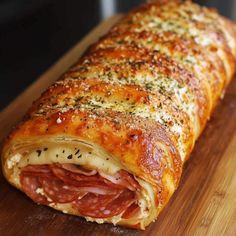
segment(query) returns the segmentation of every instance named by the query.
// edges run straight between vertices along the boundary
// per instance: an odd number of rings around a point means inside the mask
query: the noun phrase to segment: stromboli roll
[[[236,39],[236,28],[234,24],[220,16],[214,11],[189,2],[169,1],[165,3],[161,1],[143,5],[128,14],[103,37],[88,49],[82,58],[34,102],[24,119],[9,135],[4,144],[2,154],[3,172],[7,180],[37,203],[47,205],[63,212],[85,217],[87,220],[99,223],[107,222],[142,229],[155,220],[177,187],[179,182],[184,163],[189,156],[213,109],[235,73]]]

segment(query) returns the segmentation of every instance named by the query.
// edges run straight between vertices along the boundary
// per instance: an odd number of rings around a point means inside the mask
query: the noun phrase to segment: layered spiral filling
[[[70,203],[73,210],[82,215],[95,218],[108,218],[116,216],[119,216],[123,219],[132,218],[138,216],[140,213],[140,208],[138,202],[138,195],[140,191],[140,185],[131,174],[123,170],[118,171],[115,175],[111,176],[101,171],[91,170],[86,169],[78,165],[72,164],[47,164],[45,165],[28,165],[21,170],[20,177],[20,182],[23,190],[31,199],[40,204],[48,205],[57,203],[64,204]]]

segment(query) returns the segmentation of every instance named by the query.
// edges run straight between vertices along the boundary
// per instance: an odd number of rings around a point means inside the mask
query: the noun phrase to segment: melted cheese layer
[[[11,173],[9,180],[14,185],[21,190],[20,177],[20,173],[22,168],[28,165],[40,165],[56,163],[69,163],[83,166],[90,169],[106,173],[112,175],[118,171],[125,168],[113,157],[109,155],[99,147],[94,148],[94,144],[81,140],[76,140],[72,138],[57,137],[55,142],[49,139],[47,142],[36,142],[28,143],[28,145],[20,144],[15,145],[16,150],[12,149],[8,152],[12,153],[10,158],[7,160],[6,165]],[[135,177],[141,187],[140,193],[137,193],[138,197],[138,204],[140,208],[140,214],[130,219],[121,219],[122,213],[120,215],[104,219],[88,217],[84,216],[87,221],[94,221],[98,223],[110,222],[114,224],[126,224],[126,222],[132,222],[133,225],[140,223],[140,227],[144,230],[145,223],[150,221],[149,219],[156,215],[155,198],[155,193],[151,185],[145,181],[137,177]],[[67,214],[78,215],[71,203],[55,203],[51,202],[49,206],[62,212]],[[43,189],[39,188],[35,191],[40,194],[45,195]]]

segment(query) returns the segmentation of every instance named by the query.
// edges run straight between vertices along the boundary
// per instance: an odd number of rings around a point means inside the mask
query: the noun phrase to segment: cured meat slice
[[[132,217],[138,214],[140,210],[140,209],[137,203],[132,203],[134,204],[130,205],[122,215],[122,218],[127,219]]]
[[[85,197],[82,199],[73,203],[74,208],[78,210],[80,214],[87,216],[98,218],[106,218],[121,214],[121,213],[125,211],[129,205],[131,205],[134,201],[134,196],[135,194],[129,190],[125,190],[120,194],[112,196],[96,196],[93,194],[89,194]]]
[[[79,186],[82,184],[79,182],[83,181],[84,182],[85,180],[89,182],[94,181],[99,181],[99,180],[98,176],[93,175],[91,176],[86,176],[86,179],[84,174],[75,173],[60,167],[60,165],[51,165],[50,167],[55,176],[56,176],[60,179],[65,182],[72,183],[74,183],[75,186]]]
[[[21,175],[20,181],[23,189],[26,194],[27,195],[36,202],[42,204],[47,204],[49,203],[46,197],[38,192],[37,191],[41,186],[40,181],[39,183],[38,178],[37,176],[33,176],[25,174]]]
[[[51,180],[47,178],[39,178],[40,183],[41,181],[42,187],[45,193],[52,201],[52,202],[61,203],[66,203],[74,201],[75,199],[85,195],[88,192],[83,191],[79,191],[71,190],[70,186],[65,184],[60,180]]]
[[[108,211],[110,211],[109,217],[110,216],[118,215],[124,212],[132,203],[136,201],[135,192],[133,192],[129,190],[124,190],[120,196],[113,201],[109,203],[106,207]],[[106,212],[107,214],[109,213],[107,212]]]
[[[102,175],[95,172],[94,171],[94,175],[86,175],[72,172],[63,168],[62,169],[60,165],[51,165],[50,167],[52,171],[55,175],[56,176],[64,182],[73,186],[78,187],[95,187],[95,186],[102,189],[107,188],[109,185],[109,190],[111,186],[114,189],[120,189],[129,188],[129,184],[126,180],[122,180],[120,176],[114,177],[112,178],[119,178],[121,183],[122,182],[124,183],[122,184],[114,183],[110,181],[111,177],[107,182],[103,177]]]
[[[107,218],[124,213],[125,217],[131,216],[135,212],[137,212],[137,205],[133,206],[137,200],[135,191],[138,191],[140,187],[134,177],[122,170],[111,176],[102,172],[92,171],[70,164],[52,164],[50,165],[29,165],[23,168],[20,177],[22,186],[27,195],[37,202],[42,204],[57,203],[71,203],[73,208],[83,215],[98,218]]]
[[[95,170],[87,170],[85,169],[80,166],[72,164],[61,164],[61,166],[62,168],[70,171],[76,173],[78,173],[88,176],[94,175],[98,172]]]
[[[26,165],[28,166],[24,167],[24,172],[28,172],[41,173],[51,173],[51,171],[48,165]]]
[[[122,188],[127,188],[133,191],[137,190],[139,187],[138,183],[137,182],[130,174],[125,171],[121,170],[114,175],[113,176],[109,175],[106,174],[101,172],[100,175],[108,181],[105,181],[106,183],[111,182],[118,186]]]

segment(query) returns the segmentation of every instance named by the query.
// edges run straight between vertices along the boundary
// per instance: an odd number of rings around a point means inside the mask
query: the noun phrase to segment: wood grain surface
[[[10,186],[0,173],[0,235],[34,236],[55,235],[62,236],[67,235],[96,236],[123,235],[130,236],[163,235],[167,236],[178,235],[212,235],[216,236],[227,235],[236,235],[236,79],[231,82],[224,99],[220,101],[204,132],[197,142],[193,152],[188,162],[186,163],[180,185],[168,204],[154,224],[153,222],[145,231],[133,230],[106,224],[100,225],[86,221],[79,217],[65,215],[48,207],[35,204],[21,192]],[[52,67],[5,109],[0,113],[0,139],[2,140],[6,135],[14,124],[19,121],[34,99],[64,72],[67,68],[71,66],[90,44],[107,31],[120,17],[119,15],[111,18],[102,23],[80,42]]]

